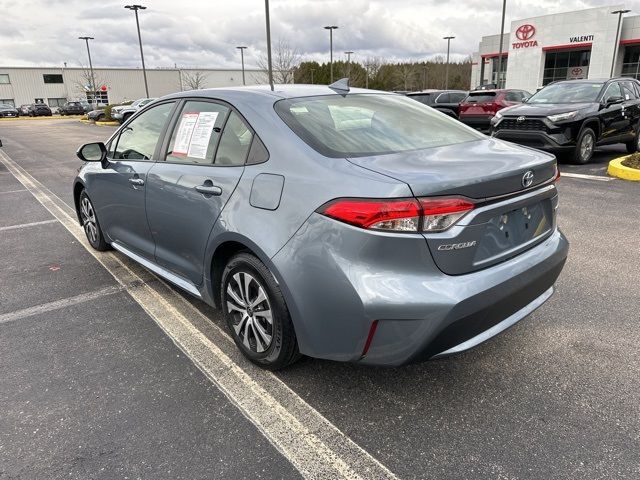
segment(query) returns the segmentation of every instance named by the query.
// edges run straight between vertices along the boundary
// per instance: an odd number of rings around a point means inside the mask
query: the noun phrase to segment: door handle
[[[135,186],[143,186],[145,182],[144,181],[143,179],[139,178],[131,178],[130,177],[129,182]]]
[[[203,185],[197,186],[196,185],[195,190],[204,195],[209,196],[219,196],[222,194],[222,190],[219,186],[215,186],[207,182]]]

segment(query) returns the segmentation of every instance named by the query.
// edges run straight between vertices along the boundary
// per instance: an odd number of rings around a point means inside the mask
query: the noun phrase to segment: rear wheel
[[[579,135],[574,152],[572,154],[571,159],[573,164],[586,164],[590,162],[593,156],[596,142],[596,137],[594,131],[590,128],[583,128]]]
[[[636,127],[636,134],[634,140],[630,141],[625,144],[627,152],[631,154],[640,151],[640,125]]]
[[[243,354],[253,362],[266,369],[273,370],[281,369],[296,361],[300,357],[295,333],[288,310],[280,289],[272,274],[262,262],[252,254],[241,253],[231,258],[222,274],[221,304],[226,321],[234,341]]]
[[[96,216],[94,207],[90,199],[85,190],[83,190],[80,196],[79,202],[81,222],[87,238],[93,248],[99,251],[104,251],[109,249],[109,244],[105,241],[104,236]]]
[[[129,113],[127,114],[125,114],[122,119],[122,123],[126,122],[131,116],[133,114]]]

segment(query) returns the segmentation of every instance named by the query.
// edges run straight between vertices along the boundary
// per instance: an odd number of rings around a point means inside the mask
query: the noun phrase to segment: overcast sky
[[[298,48],[304,59],[328,61],[328,32],[321,28],[325,25],[338,25],[340,30],[334,31],[334,58],[345,58],[343,51],[355,50],[353,59],[362,61],[368,56],[380,56],[391,60],[428,58],[446,52],[445,34],[457,36],[451,43],[452,52],[460,59],[476,50],[481,36],[499,33],[502,1],[498,0],[342,0],[271,0],[272,40],[283,39]],[[139,53],[133,12],[123,8],[125,2],[105,0],[0,0],[0,63],[4,66],[54,66],[87,64],[85,44],[76,37],[83,35],[94,36],[91,47],[94,66],[139,67]],[[247,45],[246,62],[250,67],[265,50],[264,0],[149,0],[142,3],[149,8],[139,13],[147,68],[182,66],[205,68],[239,68],[240,60],[236,45]],[[619,3],[614,0],[566,0],[560,3],[555,0],[508,0],[506,30],[514,19]],[[640,0],[623,2],[636,14],[640,14]]]

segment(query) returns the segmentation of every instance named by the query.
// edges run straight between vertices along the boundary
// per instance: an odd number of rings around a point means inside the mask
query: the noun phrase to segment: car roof
[[[469,91],[463,90],[449,89],[449,90],[427,89],[424,90],[411,92],[407,94],[408,96],[413,95],[427,94],[446,93],[466,93]]]

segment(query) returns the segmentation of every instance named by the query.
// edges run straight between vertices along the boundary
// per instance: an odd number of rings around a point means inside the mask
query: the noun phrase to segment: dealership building
[[[90,69],[78,68],[0,67],[0,103],[10,104],[15,106],[41,102],[46,103],[51,107],[56,107],[72,100],[87,100],[93,103],[93,93]],[[178,91],[200,88],[239,86],[243,84],[242,70],[208,69],[194,69],[162,68],[164,69],[146,69],[150,97],[158,97]],[[143,73],[141,69],[115,68],[94,68],[93,72],[96,88],[95,96],[97,103],[116,103],[146,97]],[[262,71],[248,68],[245,72],[246,85],[265,83],[266,77]]]
[[[487,84],[499,84],[508,88],[524,89],[533,92],[540,87],[557,80],[592,78],[610,78],[613,63],[613,76],[628,76],[640,79],[640,16],[623,16],[619,32],[618,30],[619,14],[611,12],[625,10],[625,6],[621,4],[570,12],[547,15],[512,21],[510,31],[503,36],[502,74],[498,76],[500,44],[500,34],[482,37],[478,52],[473,54],[471,88]]]

